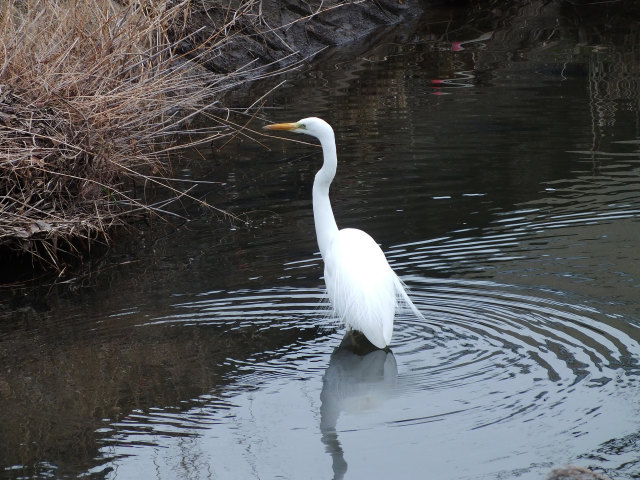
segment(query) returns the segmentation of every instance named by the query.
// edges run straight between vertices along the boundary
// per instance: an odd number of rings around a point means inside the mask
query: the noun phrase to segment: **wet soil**
[[[222,47],[212,52],[204,62],[206,67],[213,72],[225,74],[244,69],[255,74],[257,68],[268,68],[272,70],[289,66],[312,57],[327,47],[348,44],[363,38],[379,27],[398,24],[421,14],[425,3],[419,0],[378,0],[374,2],[348,2],[336,0],[329,1],[265,0],[256,5],[252,2],[238,1],[204,0],[200,8],[193,8],[187,29],[198,33],[192,36],[190,41],[183,44],[186,52],[220,35],[220,29],[232,19],[232,32]]]

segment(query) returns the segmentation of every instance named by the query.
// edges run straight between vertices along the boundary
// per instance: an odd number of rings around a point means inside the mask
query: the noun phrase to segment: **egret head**
[[[302,133],[310,135],[320,139],[328,135],[333,135],[333,131],[330,125],[322,119],[315,117],[303,118],[297,122],[290,123],[272,124],[264,126],[263,129],[267,130],[284,131],[291,131],[297,133]]]

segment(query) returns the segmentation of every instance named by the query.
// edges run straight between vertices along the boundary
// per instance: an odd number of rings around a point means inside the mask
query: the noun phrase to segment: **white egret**
[[[313,188],[313,209],[317,241],[324,263],[324,274],[327,291],[335,313],[345,324],[348,329],[362,332],[373,345],[381,349],[387,347],[391,342],[395,312],[400,303],[404,302],[417,316],[423,317],[408,296],[402,283],[389,265],[379,245],[365,232],[352,228],[338,229],[329,199],[329,187],[335,176],[337,165],[335,137],[332,127],[322,119],[311,117],[296,122],[266,125],[263,129],[301,133],[316,137],[321,143],[324,159],[323,167],[316,173]]]

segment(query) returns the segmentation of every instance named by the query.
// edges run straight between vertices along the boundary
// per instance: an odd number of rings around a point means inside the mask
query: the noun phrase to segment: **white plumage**
[[[337,316],[341,318],[349,328],[362,332],[370,342],[379,348],[383,348],[390,344],[393,330],[393,322],[396,306],[396,286],[394,281],[395,273],[391,270],[381,249],[370,236],[361,230],[347,228],[339,231],[329,245],[325,257],[325,266],[324,273],[327,290]]]
[[[386,348],[391,342],[395,313],[400,301],[406,303],[418,317],[423,317],[410,300],[400,280],[391,268],[378,244],[366,233],[358,229],[348,228],[338,230],[329,199],[329,187],[335,175],[337,166],[337,158],[334,132],[330,125],[319,118],[311,117],[292,123],[266,125],[264,129],[291,131],[310,135],[319,139],[323,148],[324,162],[322,167],[316,174],[313,187],[313,207],[316,232],[319,248],[325,264],[324,274],[328,295],[337,316],[343,320],[347,328],[362,332],[371,343],[379,348]]]

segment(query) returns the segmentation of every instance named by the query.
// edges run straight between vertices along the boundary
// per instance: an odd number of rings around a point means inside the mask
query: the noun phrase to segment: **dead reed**
[[[111,227],[124,223],[124,217],[136,212],[153,212],[155,207],[134,196],[131,186],[132,180],[153,181],[150,177],[165,167],[168,153],[177,133],[190,134],[184,124],[189,118],[211,106],[212,96],[205,86],[206,77],[194,62],[177,53],[175,30],[184,20],[190,1],[158,2],[155,7],[149,2],[133,2],[125,6],[110,0],[5,0],[0,7],[0,247],[27,254],[35,262],[59,268],[61,255],[78,254],[80,245],[88,246],[97,240],[107,241]]]
[[[272,28],[263,15],[260,0],[3,0],[0,4],[0,256],[5,257],[9,251],[42,266],[62,269],[62,258],[76,257],[97,242],[108,244],[114,226],[126,225],[132,214],[164,214],[166,202],[182,198],[189,193],[174,187],[165,174],[174,150],[212,137],[245,135],[244,126],[231,123],[218,102],[224,93],[245,83],[290,70],[306,60],[287,44],[288,52],[283,61],[256,62],[256,57],[228,68],[208,70],[201,67],[225,60],[240,48],[243,39],[264,47],[270,36],[282,43],[281,33],[297,23],[354,2],[313,0],[308,12],[291,16],[290,8],[272,10],[282,27]],[[156,205],[145,200],[145,187],[151,184],[161,185],[172,198]],[[190,20],[194,12],[210,24],[206,28]],[[191,123],[196,118],[207,120],[203,122]]]

